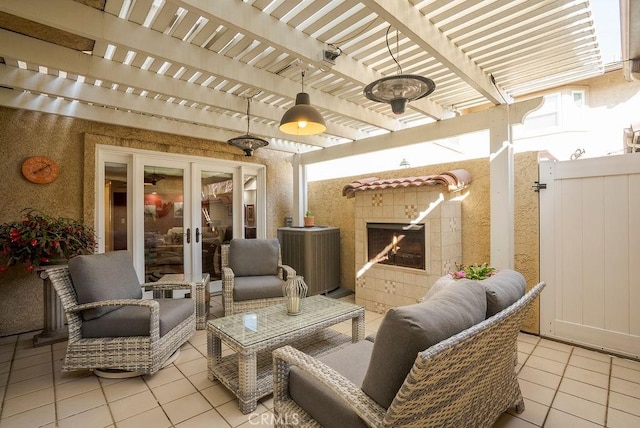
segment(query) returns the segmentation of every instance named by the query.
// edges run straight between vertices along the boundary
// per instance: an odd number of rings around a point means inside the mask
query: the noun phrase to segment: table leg
[[[364,312],[352,319],[352,342],[355,343],[359,341],[364,339],[365,331]]]
[[[207,330],[207,353],[208,379],[214,382],[215,378],[212,369],[213,366],[219,364],[221,361],[222,355],[221,349],[222,347],[220,338],[214,335],[211,330]]]
[[[238,368],[239,372],[238,389],[239,409],[243,414],[247,414],[255,410],[257,406],[257,357],[256,353],[253,353],[245,355],[238,353]]]

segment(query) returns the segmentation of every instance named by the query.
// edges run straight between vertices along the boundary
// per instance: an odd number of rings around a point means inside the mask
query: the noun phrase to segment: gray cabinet
[[[335,227],[307,227],[303,228],[291,227],[278,228],[278,237],[281,247],[283,263],[295,269],[297,274],[302,275],[309,289],[307,295],[323,294],[340,287],[340,229]]]

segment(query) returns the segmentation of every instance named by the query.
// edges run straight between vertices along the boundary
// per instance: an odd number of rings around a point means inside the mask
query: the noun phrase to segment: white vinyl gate
[[[546,189],[540,189],[540,278],[548,284],[541,296],[540,315],[540,329],[541,335],[637,358],[640,356],[640,153],[560,162],[544,162],[540,164],[540,183],[546,184]]]

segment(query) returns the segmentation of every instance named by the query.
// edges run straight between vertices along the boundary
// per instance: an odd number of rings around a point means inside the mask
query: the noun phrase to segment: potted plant
[[[10,267],[20,264],[24,265],[29,272],[42,265],[63,262],[79,254],[90,254],[95,251],[97,242],[94,230],[81,221],[63,217],[53,217],[32,209],[25,209],[23,220],[0,224],[0,273],[5,271]]]
[[[312,211],[307,210],[304,217],[304,226],[307,227],[313,227],[315,223],[314,221],[314,217],[311,212]]]
[[[453,279],[460,279],[464,278],[474,280],[482,280],[486,279],[496,273],[496,269],[489,266],[486,262],[480,265],[476,264],[468,266],[456,264],[456,271],[450,273]]]

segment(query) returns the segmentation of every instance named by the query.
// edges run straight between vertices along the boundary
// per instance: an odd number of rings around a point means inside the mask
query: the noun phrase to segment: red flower
[[[32,246],[36,246],[38,243],[37,239],[33,239],[30,243]]]
[[[32,271],[34,270],[34,266],[33,265],[30,265],[26,266],[26,268],[28,271]]]
[[[54,248],[58,248],[60,245],[59,241],[53,241],[52,244]]]
[[[50,261],[51,260],[47,257],[41,257],[40,260],[41,262],[45,263]]]
[[[8,266],[3,266],[5,265],[1,266],[0,267],[0,273],[6,272],[8,268],[6,267]]]

